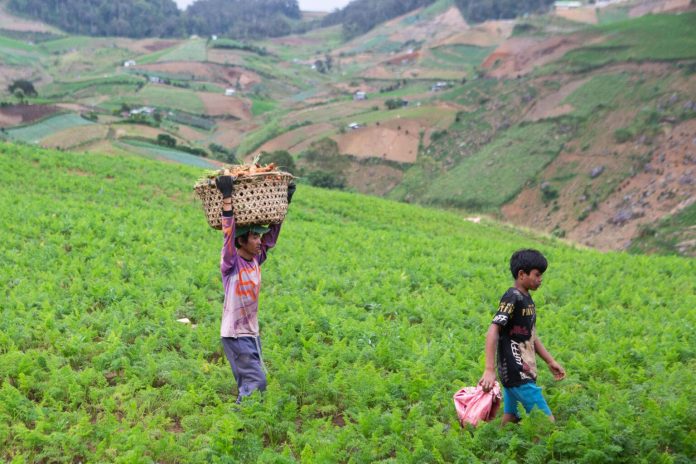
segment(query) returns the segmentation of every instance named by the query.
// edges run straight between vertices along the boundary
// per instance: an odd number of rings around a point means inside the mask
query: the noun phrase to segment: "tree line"
[[[38,19],[58,27],[70,33],[97,36],[119,36],[136,38],[151,37],[182,37],[190,34],[213,35],[242,39],[254,39],[300,33],[317,26],[341,25],[346,40],[364,34],[379,24],[419,8],[431,5],[436,0],[354,0],[342,9],[333,12],[316,22],[302,22],[298,0],[198,0],[182,12],[172,0],[9,0],[8,7],[12,12]],[[467,21],[474,23],[492,19],[507,19],[531,12],[544,11],[554,0],[454,0],[457,6]]]
[[[482,22],[487,20],[512,19],[518,16],[528,13],[542,12],[548,10],[549,6],[554,3],[554,0],[455,0],[455,3],[466,20],[472,23]]]
[[[431,5],[436,0],[353,0],[347,6],[328,15],[322,19],[321,26],[328,26],[341,24],[345,38],[350,39],[363,34],[379,24],[419,8]],[[545,11],[554,0],[455,0],[455,4],[468,22],[477,23],[492,19],[511,19],[526,13]]]
[[[9,0],[7,5],[10,11],[37,19],[60,28],[70,33],[97,36],[119,36],[135,38],[154,37],[181,37],[191,34],[210,35],[214,34],[234,38],[257,38],[286,35],[300,29],[296,24],[302,18],[297,0],[198,0],[185,11],[180,11],[173,0]]]

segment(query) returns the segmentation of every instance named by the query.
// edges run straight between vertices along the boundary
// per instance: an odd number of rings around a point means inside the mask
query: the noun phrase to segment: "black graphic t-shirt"
[[[513,387],[535,381],[537,376],[536,361],[534,342],[536,338],[536,332],[535,328],[536,316],[535,304],[530,296],[524,294],[515,288],[510,288],[502,297],[496,314],[493,319],[492,323],[501,326],[497,351],[498,355],[498,372],[504,387]]]

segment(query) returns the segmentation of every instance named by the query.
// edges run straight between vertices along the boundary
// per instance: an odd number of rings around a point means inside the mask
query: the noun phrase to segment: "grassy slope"
[[[557,65],[563,68],[579,70],[590,69],[617,62],[670,61],[696,58],[696,35],[693,31],[696,23],[696,11],[675,15],[649,15],[634,19],[596,26],[593,31],[608,38],[596,46],[589,46],[569,52]]]
[[[232,375],[219,346],[220,283],[219,262],[220,233],[210,230],[190,190],[201,170],[131,157],[60,153],[2,144],[0,148],[0,208],[3,218],[0,278],[4,302],[0,322],[0,456],[4,461],[27,462],[393,462],[687,462],[695,453],[695,381],[695,261],[676,258],[646,257],[574,249],[560,243],[490,224],[474,225],[454,215],[372,198],[300,186],[277,248],[265,265],[260,317],[270,384],[262,402],[255,397],[236,409]],[[459,387],[476,382],[482,371],[484,334],[500,295],[510,284],[506,263],[510,252],[522,246],[540,247],[552,263],[536,298],[541,338],[568,371],[568,379],[556,385],[542,366],[539,380],[559,422],[554,427],[536,414],[519,425],[500,430],[497,420],[466,433],[457,426],[451,396]],[[197,328],[175,322],[180,317],[189,317]],[[49,175],[51,182],[35,181]]]

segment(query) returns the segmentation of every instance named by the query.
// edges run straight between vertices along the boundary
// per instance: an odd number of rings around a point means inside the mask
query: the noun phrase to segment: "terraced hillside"
[[[339,26],[251,43],[220,38],[154,39],[87,38],[63,35],[54,29],[0,12],[0,88],[5,106],[0,107],[0,137],[51,147],[146,154],[142,147],[173,139],[176,145],[160,148],[174,159],[213,164],[247,158],[262,152],[289,151],[307,181],[320,185],[342,187],[399,200],[486,214],[605,250],[614,248],[696,256],[696,239],[689,211],[696,197],[694,127],[696,112],[696,13],[688,0],[609,2],[512,20],[467,24],[452,0],[440,0],[382,24],[363,35],[345,42]],[[4,89],[21,78],[34,83],[39,95],[11,95]],[[206,156],[209,161],[191,160],[190,156]]]

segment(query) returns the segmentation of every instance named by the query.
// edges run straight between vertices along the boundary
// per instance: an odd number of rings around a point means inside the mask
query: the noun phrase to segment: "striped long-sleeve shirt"
[[[261,281],[260,265],[266,260],[268,250],[275,245],[281,228],[280,224],[270,225],[270,231],[263,235],[262,240],[261,253],[249,261],[241,257],[234,245],[235,223],[234,217],[222,217],[222,228],[224,235],[224,242],[221,254],[221,270],[225,296],[224,300],[221,325],[221,337],[242,337],[259,335],[258,312],[258,304]]]

